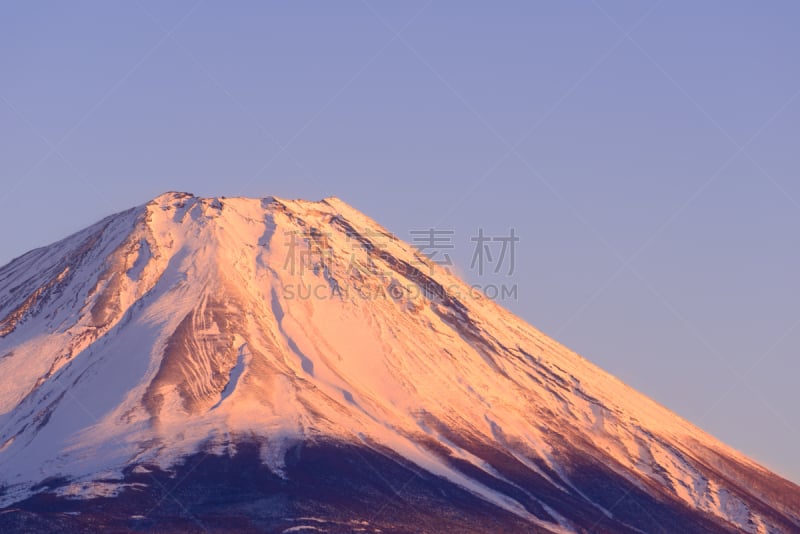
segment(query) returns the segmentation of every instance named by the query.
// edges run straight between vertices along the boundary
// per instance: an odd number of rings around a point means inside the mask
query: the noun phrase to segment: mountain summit
[[[167,193],[146,204],[108,218],[58,243],[30,252],[0,269],[0,529],[33,531],[398,532],[717,532],[786,533],[800,531],[800,488],[765,469],[594,366],[492,302],[351,207],[335,198],[312,202],[276,199],[200,198],[184,193]]]

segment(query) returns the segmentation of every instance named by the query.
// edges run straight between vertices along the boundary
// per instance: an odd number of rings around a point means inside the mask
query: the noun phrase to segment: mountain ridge
[[[671,521],[698,532],[789,532],[800,527],[800,489],[647,398],[487,299],[336,197],[316,202],[278,199],[206,198],[171,191],[144,205],[107,218],[55,244],[28,252],[0,270],[0,507],[45,497],[89,505],[105,498],[119,504],[121,495],[150,491],[132,480],[135,467],[155,473],[179,472],[186,458],[203,453],[235,460],[238,448],[257,447],[259,460],[276,478],[292,483],[292,451],[314,451],[324,457],[340,446],[352,457],[377,455],[381,467],[393,472],[395,465],[433,477],[430,486],[463,491],[515,521],[546,531],[639,530],[651,531]],[[606,503],[598,484],[619,496]],[[358,527],[402,531],[398,525]],[[0,514],[7,521],[27,515]],[[426,531],[406,524],[406,532]]]

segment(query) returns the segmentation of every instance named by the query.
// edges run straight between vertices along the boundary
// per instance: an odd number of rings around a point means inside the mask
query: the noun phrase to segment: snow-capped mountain
[[[486,298],[337,198],[313,202],[276,199],[202,198],[170,192],[145,205],[114,215],[56,244],[30,252],[0,269],[0,529],[113,531],[418,532],[800,532],[800,488],[765,469],[578,356]]]

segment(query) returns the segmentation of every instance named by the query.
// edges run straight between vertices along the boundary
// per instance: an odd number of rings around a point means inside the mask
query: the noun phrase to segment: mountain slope
[[[111,217],[54,245],[30,252],[0,270],[0,489],[0,526],[38,530],[69,528],[290,531],[315,528],[328,531],[441,532],[444,528],[478,532],[787,532],[800,531],[800,490],[638,393],[494,304],[338,199],[310,202],[275,199],[206,199],[170,192],[141,207]]]

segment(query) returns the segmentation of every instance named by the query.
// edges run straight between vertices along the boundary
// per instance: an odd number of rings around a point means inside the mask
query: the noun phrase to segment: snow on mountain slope
[[[633,532],[637,528],[615,508],[625,497],[604,502],[586,474],[602,468],[603,476],[710,525],[705,531],[800,532],[800,488],[771,473],[635,391],[475,292],[368,218],[334,197],[317,202],[264,199],[206,199],[170,192],[141,207],[111,217],[54,245],[30,252],[0,270],[0,508],[54,486],[41,482],[59,480],[57,494],[77,498],[119,494],[126,486],[122,471],[133,466],[155,466],[166,470],[198,451],[233,452],[242,440],[258,437],[260,458],[273,473],[289,478],[285,454],[297,443],[331,440],[389,452],[538,528],[553,532],[581,530],[608,520]],[[597,521],[569,516],[579,502]]]

